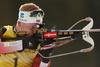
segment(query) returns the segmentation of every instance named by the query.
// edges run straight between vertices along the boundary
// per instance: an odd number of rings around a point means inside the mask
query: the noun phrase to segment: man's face
[[[29,33],[28,37],[29,36],[30,36],[38,30],[36,26],[37,26],[38,23],[21,23],[21,24],[20,28],[21,27],[20,31],[24,31]]]

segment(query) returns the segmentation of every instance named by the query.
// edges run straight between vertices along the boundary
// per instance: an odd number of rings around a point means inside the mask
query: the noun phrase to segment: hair
[[[38,10],[42,10],[40,7],[33,3],[26,3],[22,5],[21,5],[19,9],[19,11],[29,11]],[[16,28],[17,32],[20,31],[21,28],[18,26],[18,19],[17,21]],[[22,23],[22,22],[21,21],[21,23]]]
[[[22,5],[21,5],[19,9],[19,11],[30,11],[37,10],[41,10],[41,8],[35,4],[33,3],[26,3]]]

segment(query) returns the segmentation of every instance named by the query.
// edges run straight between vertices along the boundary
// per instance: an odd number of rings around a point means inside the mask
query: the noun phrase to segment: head
[[[41,8],[38,8],[40,7],[33,3],[27,3],[22,5],[21,5],[19,9],[19,16],[16,26],[16,30],[17,32],[24,31],[29,33],[28,37],[29,36],[30,36],[38,30],[36,26],[40,23],[42,23],[43,17],[41,15],[43,12]]]

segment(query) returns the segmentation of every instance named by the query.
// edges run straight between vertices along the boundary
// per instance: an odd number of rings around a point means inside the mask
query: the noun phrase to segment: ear
[[[21,26],[21,22],[19,20],[17,23],[20,28]]]

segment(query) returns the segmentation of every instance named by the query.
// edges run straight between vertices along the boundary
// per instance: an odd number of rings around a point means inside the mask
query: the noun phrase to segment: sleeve
[[[38,53],[35,58],[37,58],[41,59],[41,61],[39,60],[37,65],[35,61],[33,63],[33,67],[35,66],[36,67],[36,66],[39,67],[49,67],[50,65],[50,58],[42,58]],[[54,46],[53,48],[45,49],[46,50],[42,50],[38,51],[44,56],[47,57],[51,56],[54,49]],[[48,48],[51,43],[52,45],[54,41],[55,42],[52,38],[48,38],[50,39],[46,39],[48,40],[41,44],[41,47],[45,47],[48,46]]]
[[[51,58],[43,58],[38,54],[37,54],[33,62],[33,66],[31,67],[49,67],[51,62],[50,59]],[[54,49],[54,48],[50,49],[40,51],[41,54],[46,57],[51,56]]]

